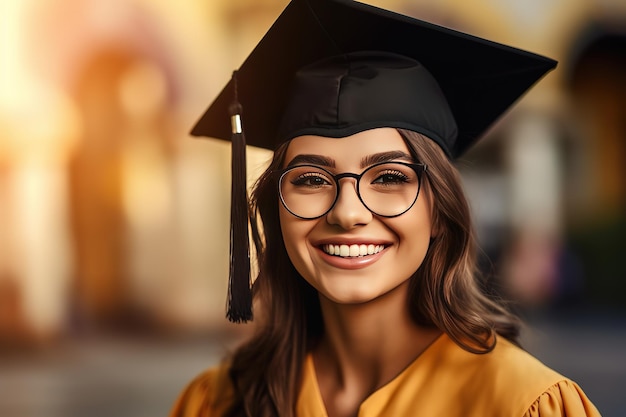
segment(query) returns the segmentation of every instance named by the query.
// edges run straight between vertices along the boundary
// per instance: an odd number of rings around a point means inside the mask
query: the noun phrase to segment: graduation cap
[[[344,137],[365,130],[380,127],[402,128],[422,133],[437,143],[451,159],[461,155],[526,91],[556,64],[554,60],[389,11],[349,0],[292,0],[215,100],[193,128],[191,134],[233,141],[233,177],[231,211],[231,260],[228,311],[229,320],[237,322],[252,319],[251,306],[248,237],[247,197],[245,186],[245,143],[272,150],[282,143],[297,136],[308,134],[330,137]]]

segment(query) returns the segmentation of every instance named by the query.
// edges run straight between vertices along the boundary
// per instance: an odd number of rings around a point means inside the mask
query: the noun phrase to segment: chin
[[[396,293],[397,288],[381,289],[377,289],[370,285],[362,288],[357,288],[353,285],[348,289],[341,289],[331,290],[327,288],[321,291],[318,288],[318,293],[330,301],[336,304],[347,305],[364,305],[386,297],[388,295]]]

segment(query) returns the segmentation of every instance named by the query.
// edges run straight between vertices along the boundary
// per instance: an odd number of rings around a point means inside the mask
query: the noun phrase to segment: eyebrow
[[[286,166],[289,167],[296,165],[305,164],[309,164],[322,166],[331,168],[335,168],[335,163],[334,159],[324,156],[320,155],[308,154],[299,154],[294,157]]]
[[[368,155],[361,159],[360,167],[363,168],[373,165],[377,163],[387,162],[395,160],[404,160],[408,162],[414,162],[413,157],[405,152],[397,150],[385,152]]]
[[[410,155],[405,152],[397,150],[389,151],[368,155],[362,158],[360,162],[360,168],[364,168],[378,163],[387,162],[400,159],[409,162],[414,162],[414,159]],[[303,164],[309,164],[332,168],[336,166],[335,160],[331,158],[322,155],[308,154],[298,154],[287,165],[287,167]]]

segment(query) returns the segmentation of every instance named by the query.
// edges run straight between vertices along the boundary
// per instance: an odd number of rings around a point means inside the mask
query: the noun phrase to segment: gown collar
[[[437,364],[444,351],[456,344],[444,333],[443,333],[403,370],[391,380],[368,396],[359,407],[358,417],[379,416],[386,408],[389,402],[404,391],[414,393],[420,384],[426,383],[431,368]],[[296,407],[298,417],[328,417],[318,382],[312,353],[310,351],[305,359],[302,383]],[[411,383],[405,383],[408,379]]]

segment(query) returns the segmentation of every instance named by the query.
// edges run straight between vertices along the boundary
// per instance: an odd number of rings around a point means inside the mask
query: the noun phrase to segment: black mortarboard
[[[233,174],[238,185],[233,184],[233,206],[231,210],[231,280],[228,317],[234,321],[245,321],[251,318],[249,290],[249,262],[242,274],[237,269],[247,255],[247,226],[243,227],[241,204],[245,204],[245,153],[241,150],[245,145],[239,122],[231,128],[231,115],[245,113],[242,117],[248,144],[273,150],[282,142],[303,134],[342,137],[375,127],[396,127],[417,131],[436,141],[451,158],[458,157],[479,138],[497,118],[543,75],[556,66],[556,61],[541,56],[350,0],[292,0],[192,130],[191,135],[233,140]]]

